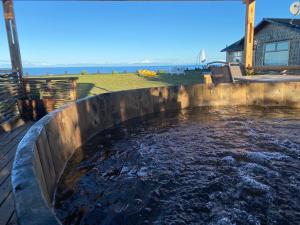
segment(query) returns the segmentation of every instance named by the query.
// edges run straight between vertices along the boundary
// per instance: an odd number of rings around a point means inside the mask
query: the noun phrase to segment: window
[[[289,42],[287,41],[281,41],[283,42],[279,42],[267,43],[265,45],[264,64],[265,65],[288,65],[289,57]]]
[[[243,51],[235,51],[237,52],[233,52],[233,60],[231,61],[236,62],[242,62],[243,56]]]

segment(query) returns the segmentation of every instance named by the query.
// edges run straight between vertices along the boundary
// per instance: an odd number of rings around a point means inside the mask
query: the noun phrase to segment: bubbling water
[[[281,108],[195,108],[173,113],[158,114],[129,121],[114,129],[102,132],[77,151],[69,163],[58,186],[55,205],[57,215],[64,224],[198,224],[217,224],[221,225],[238,224],[300,224],[300,110]]]

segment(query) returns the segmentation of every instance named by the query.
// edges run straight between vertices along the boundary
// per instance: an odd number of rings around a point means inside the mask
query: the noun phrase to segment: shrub
[[[83,70],[82,72],[81,70],[81,75],[87,75],[89,73],[85,70]]]
[[[148,70],[138,70],[138,74],[142,76],[149,77],[154,77],[158,74],[154,71]]]
[[[246,74],[247,76],[256,75],[256,73],[254,69],[246,69]]]
[[[158,70],[157,73],[160,74],[165,74],[167,72],[164,70]]]

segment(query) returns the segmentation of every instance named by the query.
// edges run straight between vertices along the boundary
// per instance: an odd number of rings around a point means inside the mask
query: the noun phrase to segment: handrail
[[[214,62],[207,63],[207,66],[214,64],[226,64],[224,65],[229,64],[227,62],[223,61],[212,61]]]

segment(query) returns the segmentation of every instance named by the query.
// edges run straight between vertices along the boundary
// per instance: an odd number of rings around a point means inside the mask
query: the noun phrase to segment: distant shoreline
[[[188,69],[194,69],[198,66],[194,65],[144,65],[140,65],[136,66],[81,66],[75,67],[77,66],[71,67],[30,67],[32,68],[27,67],[23,68],[24,74],[24,76],[30,76],[53,75],[77,75],[84,71],[89,74],[105,74],[128,73],[134,73],[138,70],[143,69],[158,71],[170,72],[172,68],[177,67]],[[0,68],[0,72],[2,70],[9,70],[6,68]]]

